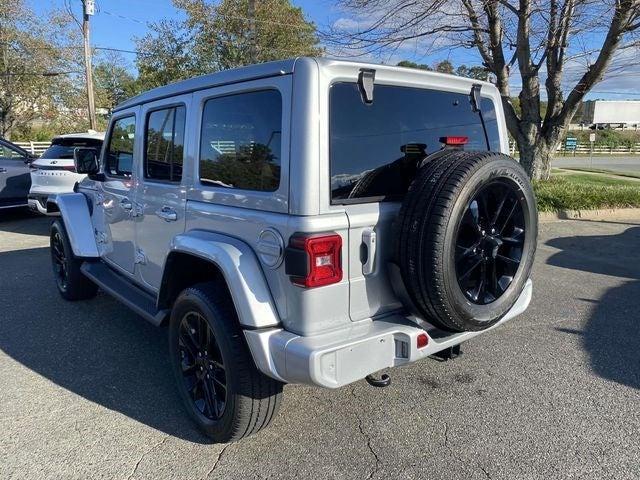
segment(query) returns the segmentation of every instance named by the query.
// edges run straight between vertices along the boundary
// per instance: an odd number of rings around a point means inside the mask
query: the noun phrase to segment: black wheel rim
[[[62,238],[59,232],[55,232],[52,241],[52,260],[54,273],[57,283],[62,290],[66,290],[68,282],[68,275],[67,260],[64,249]]]
[[[524,198],[518,185],[508,180],[496,180],[482,186],[473,196],[467,205],[455,234],[455,267],[458,284],[467,299],[476,305],[487,305],[499,299],[513,282],[522,261],[524,244],[526,236]]]
[[[204,317],[199,312],[189,312],[181,320],[179,334],[180,366],[185,387],[196,409],[209,420],[219,420],[222,416],[226,405],[227,389],[226,373],[221,353],[212,331]]]

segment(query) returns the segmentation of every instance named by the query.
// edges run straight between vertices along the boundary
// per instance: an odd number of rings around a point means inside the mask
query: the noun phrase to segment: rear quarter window
[[[204,106],[201,135],[199,163],[199,177],[202,184],[234,189],[241,189],[259,191],[276,191],[280,183],[282,107],[282,97],[278,90],[267,90],[239,93],[207,100]]]
[[[447,136],[467,136],[468,140],[465,150],[500,150],[500,140],[495,106],[489,98],[483,98],[481,106],[489,140],[487,145],[479,114],[471,109],[469,94],[375,84],[374,103],[368,104],[363,103],[357,83],[344,83],[333,84],[330,90],[330,167],[332,203],[344,203],[400,199],[405,194],[416,170],[417,163],[427,155],[442,149],[440,138]]]

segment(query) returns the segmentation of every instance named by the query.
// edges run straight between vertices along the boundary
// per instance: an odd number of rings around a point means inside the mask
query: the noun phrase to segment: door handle
[[[177,217],[177,212],[172,208],[167,206],[163,206],[163,207],[155,212],[158,217],[166,221],[167,222],[176,221],[178,216]]]
[[[366,260],[362,267],[363,275],[368,275],[372,274],[375,268],[375,262],[377,246],[377,236],[373,228],[369,228],[364,230],[362,234],[362,240],[367,250],[366,254],[367,254]]]
[[[130,211],[133,210],[133,203],[126,197],[120,200],[120,205],[122,209],[126,211]]]

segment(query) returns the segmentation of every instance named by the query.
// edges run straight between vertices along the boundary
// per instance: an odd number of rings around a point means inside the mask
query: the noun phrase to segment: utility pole
[[[257,62],[256,41],[256,33],[255,10],[255,0],[248,0],[248,10],[247,14],[249,21],[249,51],[250,63],[254,64]]]
[[[83,19],[82,30],[84,41],[84,56],[85,70],[86,86],[88,106],[89,120],[90,128],[95,130],[97,126],[96,123],[95,104],[92,74],[92,66],[90,44],[90,36],[89,17],[94,15],[95,9],[94,0],[82,0],[83,6]]]

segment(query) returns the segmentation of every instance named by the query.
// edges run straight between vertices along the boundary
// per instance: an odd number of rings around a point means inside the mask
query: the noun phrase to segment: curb
[[[618,209],[586,210],[566,210],[555,212],[539,212],[539,223],[551,222],[561,220],[575,220],[573,219],[602,221],[611,220],[633,220],[640,221],[640,208],[622,208]]]

